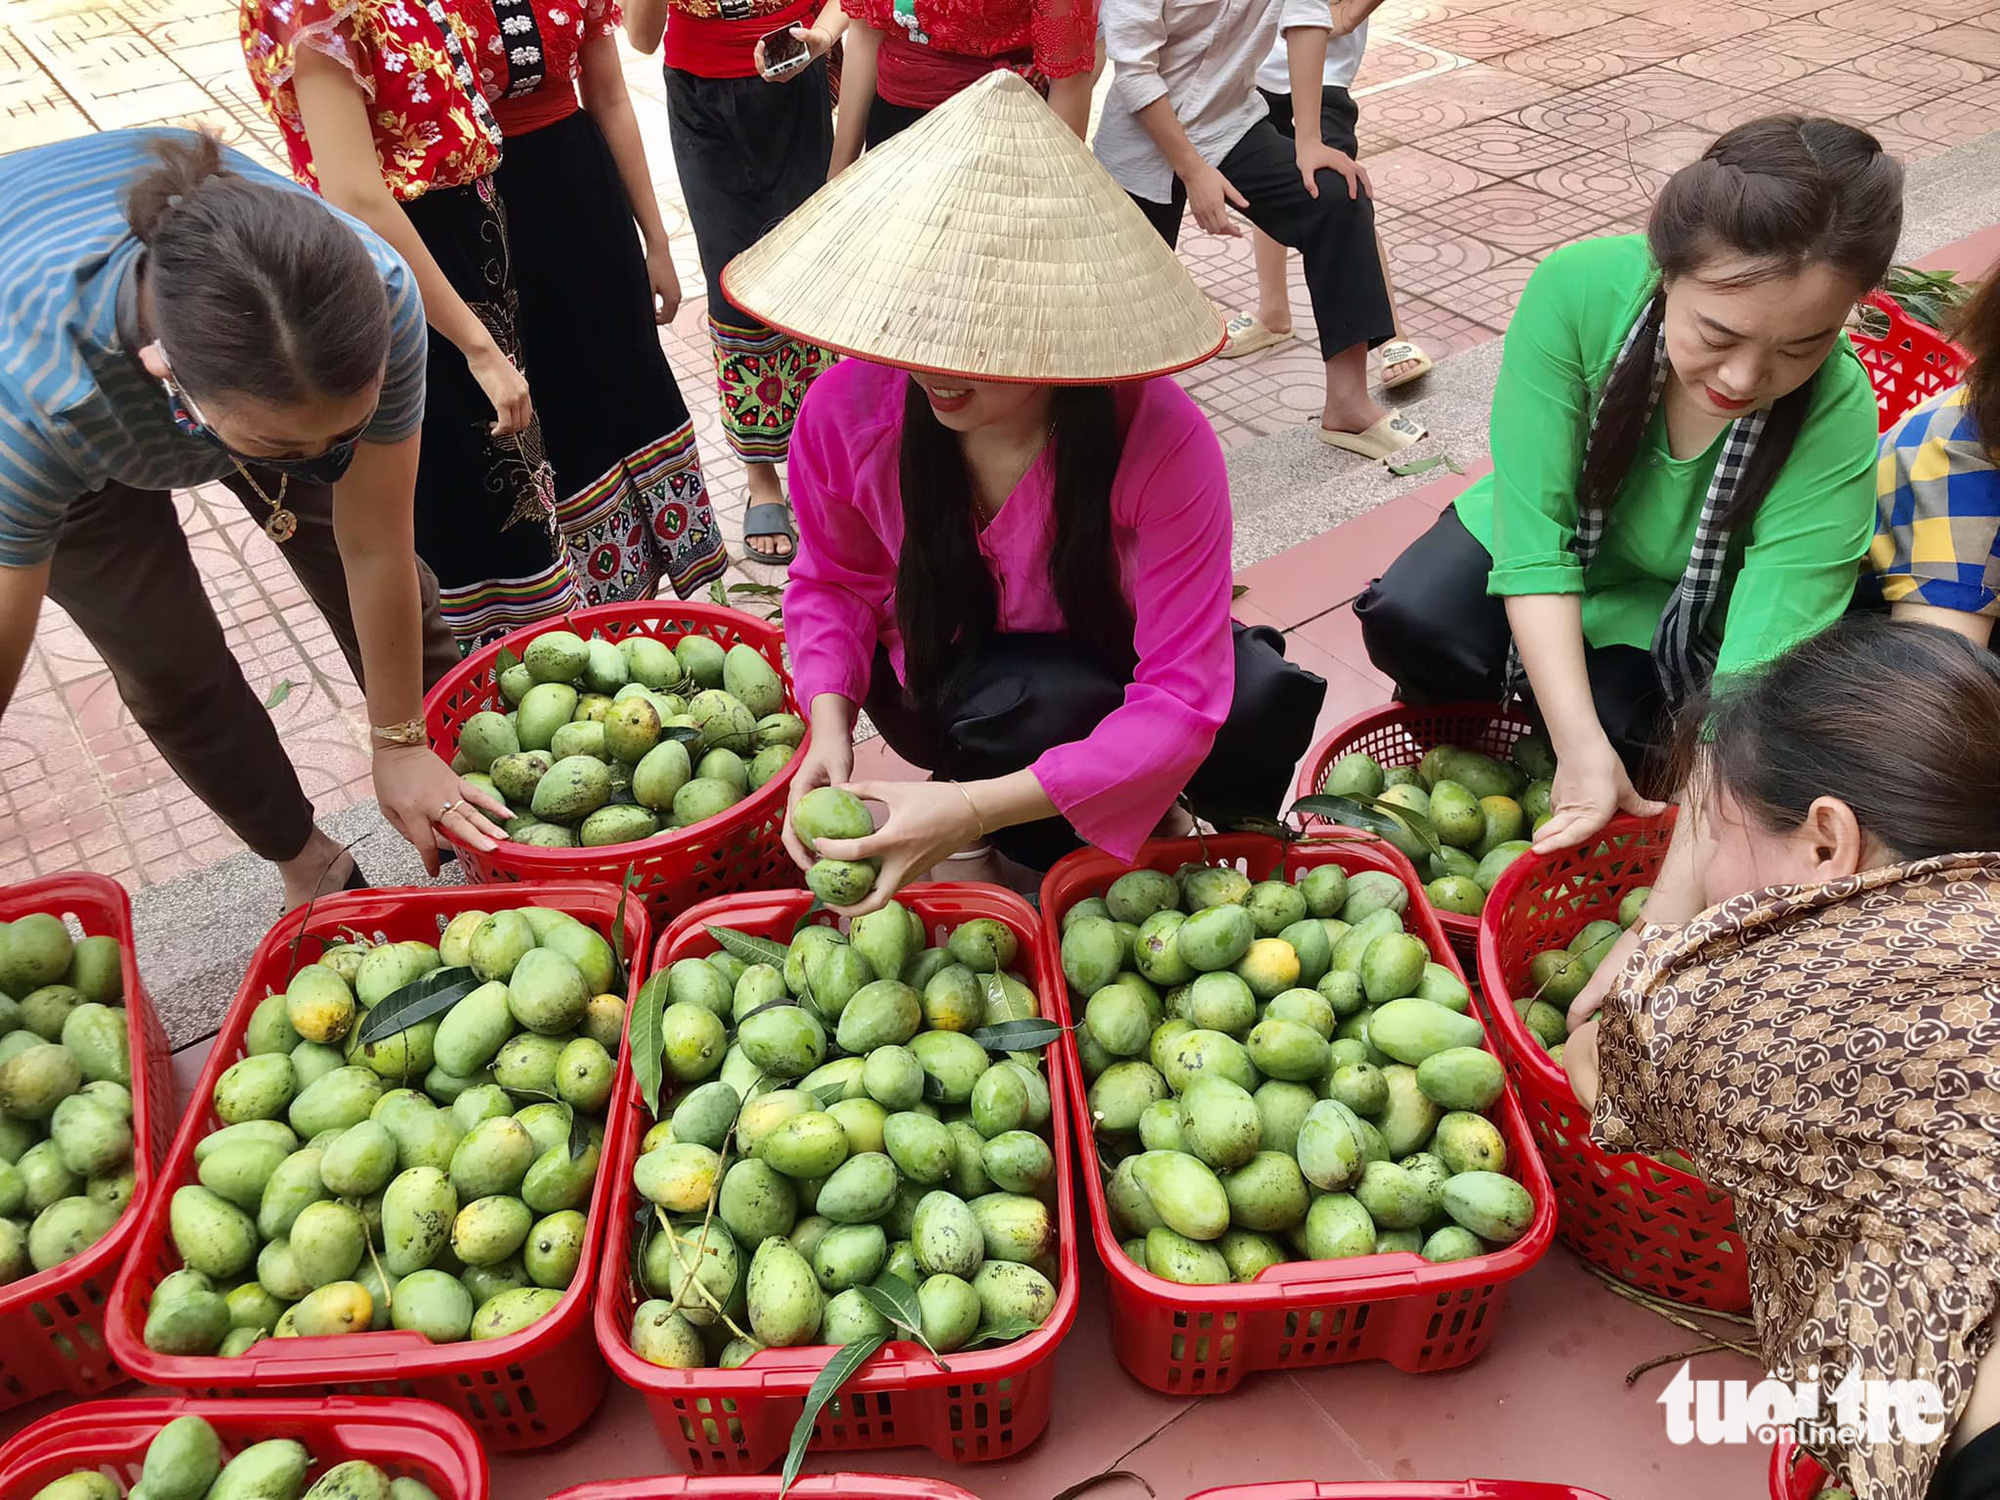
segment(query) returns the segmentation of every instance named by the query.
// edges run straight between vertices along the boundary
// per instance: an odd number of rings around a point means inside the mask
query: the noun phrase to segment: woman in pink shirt
[[[785,595],[785,620],[798,692],[813,726],[791,796],[832,783],[888,808],[871,839],[819,842],[820,855],[882,861],[868,910],[942,860],[983,845],[1038,870],[1084,840],[1129,859],[1186,792],[1197,813],[1218,821],[1275,813],[1321,704],[1324,682],[1283,662],[1281,636],[1231,626],[1230,500],[1221,449],[1204,415],[1166,373],[1210,356],[1222,341],[1218,319],[1178,262],[1077,139],[1016,74],[992,73],[850,169],[724,273],[728,295],[778,326],[854,356],[823,375],[802,407],[790,459],[801,544]],[[929,782],[852,782],[852,734],[863,709],[899,755],[933,774]],[[802,865],[812,861],[787,822],[787,844]]]

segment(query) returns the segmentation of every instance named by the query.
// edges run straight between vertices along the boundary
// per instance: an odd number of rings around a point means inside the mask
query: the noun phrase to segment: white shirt
[[[1353,32],[1329,39],[1323,75],[1324,86],[1349,90],[1358,72],[1364,54],[1369,24],[1365,20]],[[1274,94],[1285,95],[1292,92],[1287,44],[1282,35],[1257,72],[1257,87]]]
[[[1120,186],[1139,198],[1158,203],[1171,202],[1174,174],[1171,165],[1136,118],[1138,112],[1162,97],[1168,98],[1195,152],[1210,165],[1218,164],[1268,110],[1257,88],[1258,68],[1287,30],[1297,27],[1331,27],[1330,0],[1103,0],[1100,10],[1108,58],[1115,70],[1094,143],[1095,155]]]

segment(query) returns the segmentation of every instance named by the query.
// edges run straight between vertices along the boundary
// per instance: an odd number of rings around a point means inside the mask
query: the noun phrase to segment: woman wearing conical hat
[[[818,842],[820,855],[882,862],[866,911],[952,855],[992,853],[1040,870],[1083,841],[1128,859],[1186,795],[1200,816],[1274,815],[1322,702],[1324,682],[1283,662],[1280,636],[1231,626],[1231,510],[1221,448],[1206,419],[1168,374],[1212,356],[1224,338],[1218,316],[1135,206],[1025,81],[1002,71],[979,81],[841,175],[724,271],[726,294],[775,326],[851,356],[822,376],[802,406],[791,456],[800,545],[784,601],[795,679],[813,726],[791,794],[841,784],[888,810],[870,839]],[[900,757],[932,773],[929,781],[851,783],[853,731],[863,709]],[[787,847],[811,863],[787,818]]]

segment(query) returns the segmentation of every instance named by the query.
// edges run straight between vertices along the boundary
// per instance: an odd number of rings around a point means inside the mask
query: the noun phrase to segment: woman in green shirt
[[[1644,235],[1586,241],[1553,251],[1530,278],[1507,334],[1491,420],[1492,476],[1473,485],[1356,603],[1370,657],[1411,703],[1531,697],[1559,757],[1550,817],[1537,838],[1538,851],[1582,843],[1618,812],[1657,812],[1633,787],[1671,712],[1709,685],[1766,662],[1836,621],[1848,606],[1873,529],[1877,415],[1868,376],[1840,330],[1854,303],[1882,279],[1901,231],[1902,170],[1866,131],[1831,120],[1779,114],[1735,127],[1666,183]]]

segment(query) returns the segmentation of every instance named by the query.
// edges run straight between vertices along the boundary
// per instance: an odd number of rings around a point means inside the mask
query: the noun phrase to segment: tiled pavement
[[[1496,337],[1538,256],[1570,237],[1635,228],[1656,185],[1718,128],[1763,111],[1808,107],[1849,113],[1913,161],[2000,127],[2000,2],[1927,0],[1923,7],[1807,0],[1389,0],[1377,14],[1358,92],[1364,157],[1376,186],[1406,331],[1440,357]],[[239,847],[208,811],[182,788],[123,711],[106,671],[71,624],[49,606],[19,693],[0,726],[0,881],[81,865],[145,886],[206,866]],[[247,83],[228,0],[10,0],[0,11],[0,151],[101,128],[202,120],[272,161],[275,138]],[[310,793],[327,813],[370,795],[356,689],[277,551],[220,490],[180,497],[183,518],[227,633],[259,695],[293,684],[274,714]],[[702,287],[666,142],[660,82],[653,61],[632,57],[628,71],[688,297],[665,342],[688,397],[727,537],[741,531],[741,472],[721,442],[701,325]],[[1301,339],[1247,363],[1214,362],[1184,377],[1231,448],[1299,423],[1317,409],[1321,378],[1294,263]],[[1182,247],[1198,279],[1224,307],[1249,306],[1255,291],[1245,242],[1189,232]]]

